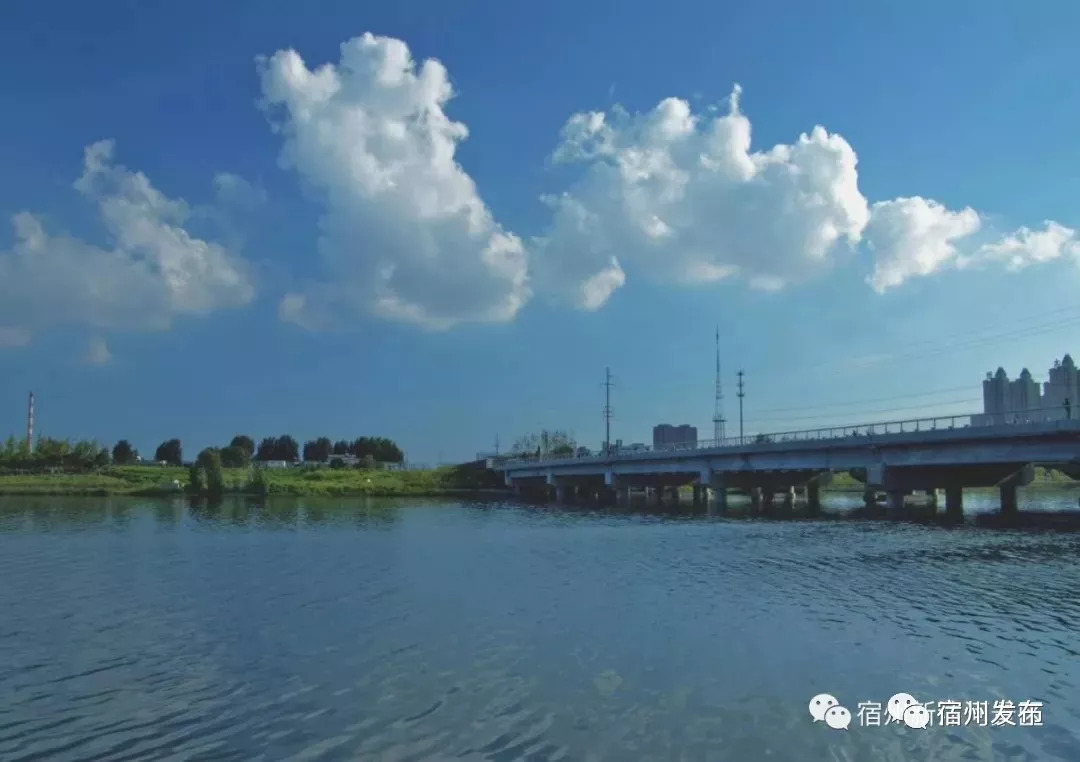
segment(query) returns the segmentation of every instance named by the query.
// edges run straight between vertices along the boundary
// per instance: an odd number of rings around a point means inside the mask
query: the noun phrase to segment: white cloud
[[[94,337],[88,343],[84,357],[85,362],[92,365],[104,365],[109,363],[112,359],[112,355],[106,342],[102,337]]]
[[[836,257],[858,243],[870,212],[858,186],[856,153],[844,139],[817,126],[792,144],[780,144],[766,151],[751,151],[751,124],[738,105],[742,89],[735,87],[726,116],[695,115],[686,101],[668,97],[648,113],[632,115],[621,109],[575,114],[566,122],[554,161],[584,163],[584,173],[568,192],[546,199],[555,217],[545,236],[536,240],[536,276],[541,287],[562,292],[579,306],[595,310],[626,280],[623,270],[681,284],[711,282],[736,276],[744,277],[752,287],[774,290],[804,279],[828,267]]]
[[[1080,244],[1077,240],[1076,231],[1052,221],[1045,221],[1043,231],[1035,231],[1023,226],[1013,233],[1003,236],[999,241],[981,246],[973,256],[964,258],[959,264],[965,266],[989,261],[1004,262],[1007,269],[1011,271],[1017,271],[1030,265],[1043,263],[1067,257],[1080,261]]]
[[[8,335],[25,336],[56,325],[86,325],[101,329],[166,329],[175,316],[205,314],[221,308],[241,306],[251,301],[254,292],[244,262],[220,245],[193,237],[182,227],[190,212],[185,201],[169,199],[152,186],[146,176],[113,163],[113,141],[102,141],[86,147],[83,173],[74,187],[96,204],[102,221],[114,242],[111,248],[99,247],[69,236],[47,232],[43,219],[25,211],[14,215],[15,242],[11,252],[0,252],[0,324]]]
[[[253,209],[267,202],[267,193],[261,186],[252,183],[240,176],[229,172],[220,172],[214,176],[213,181],[216,198],[219,206],[226,208]]]
[[[280,163],[295,170],[325,203],[319,247],[327,280],[304,293],[288,294],[278,310],[282,317],[303,324],[322,323],[338,314],[362,311],[435,329],[444,329],[465,321],[510,321],[529,298],[526,251],[520,239],[500,227],[479,195],[472,179],[455,161],[456,146],[467,136],[467,127],[448,118],[443,109],[453,94],[445,67],[433,59],[416,66],[405,42],[366,34],[342,44],[339,62],[310,69],[295,51],[285,49],[259,61],[265,107],[284,140]]]
[[[873,289],[879,293],[898,286],[910,277],[930,275],[947,266],[955,265],[960,254],[955,243],[977,232],[981,224],[979,215],[970,207],[958,212],[951,211],[935,201],[917,197],[909,197],[874,204],[869,225],[866,231],[867,243],[874,255],[874,270],[867,280]]]

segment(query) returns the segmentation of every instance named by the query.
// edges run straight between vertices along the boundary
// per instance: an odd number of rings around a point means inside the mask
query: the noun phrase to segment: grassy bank
[[[406,471],[306,468],[268,469],[264,471],[268,494],[273,495],[316,496],[425,496],[450,495],[499,487],[483,472],[447,467],[438,469]],[[189,469],[180,467],[118,466],[83,474],[52,474],[0,475],[0,494],[17,495],[154,495],[175,494],[187,489]],[[252,471],[248,468],[224,469],[226,494],[248,494]]]

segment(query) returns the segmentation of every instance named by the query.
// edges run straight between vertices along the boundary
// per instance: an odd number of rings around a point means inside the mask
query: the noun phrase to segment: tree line
[[[555,456],[570,455],[575,452],[576,443],[572,436],[562,430],[549,430],[545,429],[537,433],[530,433],[518,438],[513,445],[512,452],[519,456]]]
[[[26,470],[61,469],[71,471],[84,471],[111,465],[129,465],[142,461],[139,451],[127,439],[121,439],[110,449],[90,440],[75,441],[40,437],[31,451],[25,438],[9,437],[0,448],[0,470]],[[213,452],[223,468],[247,467],[253,463],[273,461],[298,462],[302,450],[296,439],[289,435],[263,438],[257,445],[251,436],[237,434],[226,446],[205,448],[196,459],[203,458],[199,468],[211,463],[208,453]],[[303,460],[309,462],[326,462],[334,455],[353,455],[370,468],[377,463],[403,463],[404,454],[397,444],[385,437],[362,437],[334,442],[324,436],[304,443]],[[156,447],[153,460],[167,465],[180,466],[184,464],[183,444],[179,438],[169,438]]]

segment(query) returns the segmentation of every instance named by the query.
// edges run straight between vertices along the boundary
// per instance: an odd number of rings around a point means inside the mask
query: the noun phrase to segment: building
[[[671,448],[679,446],[696,445],[698,439],[697,428],[686,424],[675,426],[668,424],[659,424],[653,428],[653,448],[658,449]]]
[[[1049,379],[1040,386],[1033,378],[1028,369],[1024,368],[1017,379],[1011,381],[1001,366],[993,373],[988,373],[983,383],[983,415],[973,416],[973,425],[987,425],[1016,422],[1060,419],[1072,416],[1072,409],[1080,398],[1080,374],[1070,355],[1066,354],[1060,361],[1056,361],[1048,373]]]

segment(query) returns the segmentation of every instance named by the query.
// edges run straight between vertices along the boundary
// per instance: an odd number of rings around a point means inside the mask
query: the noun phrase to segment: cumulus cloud
[[[295,171],[324,204],[319,247],[325,281],[284,298],[278,312],[283,318],[309,326],[361,311],[434,329],[444,329],[463,322],[495,322],[511,320],[530,297],[527,256],[522,241],[497,223],[470,177],[455,160],[456,147],[468,134],[466,126],[450,119],[443,110],[453,93],[446,69],[435,59],[416,65],[404,41],[366,34],[341,45],[339,62],[310,69],[295,50],[283,50],[258,61],[265,109],[284,141],[280,164]]]
[[[1077,240],[1076,231],[1052,221],[1044,221],[1044,230],[1035,231],[1023,226],[1013,233],[1004,236],[998,241],[982,245],[972,256],[964,258],[960,265],[964,266],[986,262],[1003,262],[1009,271],[1017,271],[1030,265],[1048,262],[1067,257],[1080,261],[1080,244]]]
[[[153,187],[147,177],[113,162],[114,142],[100,141],[85,148],[83,173],[74,187],[96,206],[103,224],[113,240],[111,248],[99,247],[68,235],[49,233],[41,217],[24,211],[13,216],[15,243],[11,252],[0,252],[0,336],[28,339],[34,332],[58,325],[85,325],[101,329],[166,329],[176,316],[205,314],[218,309],[241,306],[251,301],[254,292],[244,261],[220,245],[191,236],[183,226],[190,212],[185,201],[170,199]]]
[[[752,287],[774,290],[817,274],[859,242],[869,217],[868,203],[858,189],[857,156],[845,139],[818,126],[791,144],[780,144],[762,152],[751,149],[751,123],[740,109],[741,88],[735,86],[726,115],[695,114],[686,100],[667,98],[646,114],[631,114],[622,109],[574,114],[566,123],[553,157],[556,162],[584,164],[583,174],[566,193],[545,199],[553,211],[553,222],[545,235],[535,241],[537,282],[545,288],[561,291],[580,307],[596,309],[634,272],[673,283],[705,283],[742,276]]]
[[[956,244],[976,232],[980,226],[980,216],[970,207],[958,212],[950,211],[939,203],[919,197],[897,199],[874,204],[869,225],[866,234],[868,246],[875,255],[874,269],[867,281],[880,294],[911,277],[929,275],[955,262],[960,254]]]
[[[915,197],[898,199],[874,204],[870,223],[865,234],[868,246],[874,255],[874,271],[866,280],[879,294],[898,286],[911,278],[929,276],[947,269],[972,269],[994,264],[1003,265],[1007,271],[1014,272],[1030,266],[1067,258],[1080,263],[1080,244],[1074,230],[1052,221],[1044,221],[1041,231],[1023,227],[1009,233],[1001,234],[986,233],[989,241],[978,244],[974,236],[984,228],[981,215],[969,208],[954,212],[931,200]]]

